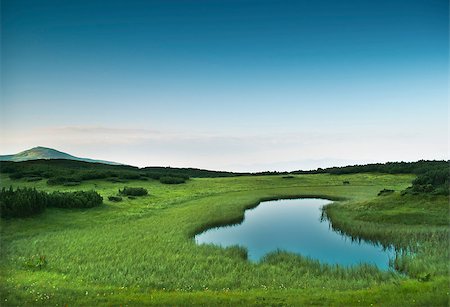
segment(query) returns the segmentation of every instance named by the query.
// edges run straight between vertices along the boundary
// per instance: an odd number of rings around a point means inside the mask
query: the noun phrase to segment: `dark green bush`
[[[143,196],[148,194],[148,192],[145,188],[139,187],[136,188],[132,187],[124,187],[121,191],[119,188],[119,194],[125,195],[128,196]]]
[[[379,196],[383,196],[388,195],[394,193],[394,190],[388,189],[384,189],[380,191],[377,195]]]
[[[24,173],[20,172],[17,172],[9,174],[10,179],[15,180],[23,178],[25,175]]]
[[[101,205],[103,201],[103,199],[97,192],[93,191],[85,191],[65,192],[61,192],[57,191],[47,195],[49,196],[48,205],[49,207],[68,208],[90,208]]]
[[[127,180],[136,179],[140,179],[141,175],[139,173],[125,172],[126,173],[121,173],[119,176],[120,179],[129,179]]]
[[[449,191],[450,171],[448,167],[447,168],[437,169],[433,169],[426,171],[423,173],[418,175],[416,179],[412,183],[412,191],[420,193],[428,193],[432,192],[435,194],[439,194],[448,195]]]
[[[42,180],[42,177],[27,177],[26,180],[28,182],[34,182]]]
[[[150,173],[146,173],[146,177],[150,178],[151,179],[158,180],[164,175],[160,173],[152,173],[148,172]]]
[[[434,194],[441,195],[449,195],[450,193],[449,189],[450,187],[445,185],[442,185],[438,187],[433,191]]]
[[[42,172],[42,177],[45,178],[49,179],[50,178],[53,176],[53,173],[49,171],[44,171],[46,172]]]
[[[47,180],[47,184],[50,185],[65,185],[67,184],[72,185],[75,183],[80,183],[80,181],[74,177],[67,177],[59,176],[57,177],[51,178]]]
[[[68,208],[90,208],[102,204],[103,199],[97,192],[93,191],[58,192],[54,192],[50,194],[34,189],[26,188],[14,190],[11,186],[8,190],[4,188],[0,191],[0,199],[1,217],[7,218],[16,217],[25,217],[34,215],[43,212],[47,206],[51,207]]]
[[[118,196],[109,196],[108,199],[109,201],[118,202],[122,201],[122,197]]]
[[[13,164],[5,164],[5,162],[3,161],[1,162],[0,163],[0,173],[15,173],[17,170],[16,166]]]
[[[81,182],[77,181],[75,182],[66,182],[61,185],[65,186],[77,186],[81,184]]]
[[[422,193],[429,193],[434,191],[435,189],[432,184],[413,184],[412,189],[413,192]]]
[[[107,181],[115,183],[126,183],[127,181],[128,180],[121,179],[114,177],[106,179]]]
[[[447,167],[442,169],[435,169],[427,171],[422,174],[418,175],[416,179],[413,181],[413,185],[423,185],[430,184],[434,186],[437,186],[449,183],[450,171]]]
[[[88,172],[83,172],[78,175],[78,179],[81,181],[88,180],[103,179],[107,178],[111,176],[111,174],[110,172],[92,171],[86,171]]]
[[[185,183],[186,179],[180,177],[164,176],[160,178],[159,181],[164,184],[180,184]]]
[[[5,218],[20,217],[26,217],[30,216],[35,215],[44,211],[47,205],[48,199],[46,193],[35,190],[37,189],[26,188],[14,190],[11,186],[9,189],[2,188],[0,192],[0,209],[1,217]]]

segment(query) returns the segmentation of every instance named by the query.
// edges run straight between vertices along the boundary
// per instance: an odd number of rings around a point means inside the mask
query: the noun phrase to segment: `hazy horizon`
[[[173,166],[235,171],[292,170],[387,161],[449,160],[448,92],[449,44],[449,3],[443,0],[345,1],[100,1],[6,0],[1,3],[1,123],[0,154],[12,154],[37,146],[49,147],[80,157],[112,161],[139,166]]]

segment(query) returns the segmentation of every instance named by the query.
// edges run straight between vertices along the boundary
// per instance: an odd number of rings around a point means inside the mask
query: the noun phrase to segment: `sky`
[[[114,161],[139,166],[193,167],[233,171],[292,170],[362,163],[427,159],[449,159],[448,90],[449,74],[449,0],[321,0],[313,1],[199,0],[161,1],[141,0],[1,0],[1,59],[0,154],[11,154],[37,146],[51,147],[77,156]]]

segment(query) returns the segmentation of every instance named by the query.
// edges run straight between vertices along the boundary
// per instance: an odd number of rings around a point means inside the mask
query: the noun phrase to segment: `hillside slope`
[[[9,155],[0,155],[0,161],[8,161],[19,162],[23,161],[45,159],[43,160],[60,159],[64,159],[71,160],[88,162],[97,163],[101,163],[113,165],[120,165],[120,163],[113,162],[107,161],[76,157],[71,155],[51,148],[43,147],[34,147],[34,148],[20,152],[20,153]]]

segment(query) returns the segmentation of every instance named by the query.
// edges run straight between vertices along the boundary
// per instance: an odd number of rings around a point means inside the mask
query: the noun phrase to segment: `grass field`
[[[1,220],[1,273],[0,302],[1,306],[16,305],[120,305],[127,306],[147,304],[166,305],[370,305],[394,306],[403,305],[418,305],[447,306],[449,302],[449,217],[448,196],[399,195],[409,185],[414,176],[371,174],[337,175],[318,174],[314,175],[298,175],[290,179],[274,176],[192,179],[182,185],[165,185],[153,180],[145,181],[129,181],[126,185],[132,187],[146,187],[150,195],[133,199],[124,198],[123,202],[109,202],[106,197],[115,195],[125,184],[102,181],[87,181],[76,187],[48,186],[44,181],[28,182],[1,177],[1,186],[29,186],[48,191],[97,190],[104,198],[104,206],[83,210],[48,208],[43,214],[30,218]],[[336,201],[325,210],[335,229],[347,233],[357,239],[366,238],[385,244],[394,244],[410,252],[398,256],[394,264],[402,273],[391,271],[383,272],[372,266],[364,265],[349,268],[322,264],[314,260],[282,252],[272,253],[259,263],[252,263],[246,260],[246,250],[241,247],[222,248],[209,245],[196,245],[192,236],[209,227],[242,220],[244,210],[255,206],[262,200],[303,196],[327,198]],[[45,255],[46,266],[32,268],[26,263]],[[376,196],[384,188],[396,190],[394,194],[386,196]],[[343,185],[343,181],[349,181],[350,185]]]

